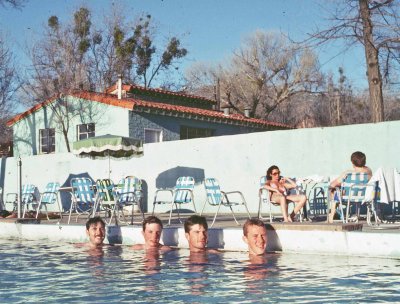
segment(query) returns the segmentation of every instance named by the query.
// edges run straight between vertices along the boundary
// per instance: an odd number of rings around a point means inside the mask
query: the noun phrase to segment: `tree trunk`
[[[70,152],[71,152],[68,136],[68,132],[65,127],[64,123],[62,121],[61,125],[62,123],[62,131],[66,145],[67,151]]]
[[[359,0],[360,13],[362,21],[363,27],[363,38],[365,51],[367,70],[369,88],[370,102],[371,116],[372,122],[379,122],[383,121],[384,115],[384,110],[382,90],[382,79],[379,68],[378,49],[374,45],[372,30],[373,30],[368,2],[368,0]]]

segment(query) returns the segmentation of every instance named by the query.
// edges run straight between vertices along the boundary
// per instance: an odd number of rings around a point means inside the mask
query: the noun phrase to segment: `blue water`
[[[265,259],[250,261],[247,254],[235,252],[204,256],[191,256],[187,250],[177,250],[158,256],[146,255],[141,251],[133,251],[127,246],[108,247],[98,251],[89,251],[85,248],[70,244],[7,240],[0,240],[0,303],[119,303],[261,303],[355,303],[400,302],[400,293],[397,285],[400,280],[400,260],[349,257],[290,254],[268,254]]]

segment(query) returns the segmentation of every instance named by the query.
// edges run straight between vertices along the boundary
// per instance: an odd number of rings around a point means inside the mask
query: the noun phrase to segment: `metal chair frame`
[[[77,214],[76,223],[80,215],[84,214],[88,214],[88,218],[94,215],[99,204],[100,197],[95,193],[95,188],[91,179],[85,177],[71,178],[72,197],[69,215],[68,223],[69,225],[71,217],[73,208]]]
[[[360,204],[366,203],[365,193],[368,187],[376,187],[376,184],[368,184],[369,179],[367,173],[348,173],[342,181],[341,186],[336,188],[335,192],[336,192],[339,202],[339,210],[341,217],[343,223],[349,223],[350,208],[351,204],[356,204],[356,217],[355,221],[357,224],[360,214]],[[368,211],[367,216],[367,222],[368,220],[368,214],[370,211],[373,212],[377,219],[376,211],[373,204],[368,204],[367,207]],[[344,204],[346,204],[346,215],[344,212]]]
[[[60,189],[60,184],[57,182],[51,182],[46,185],[45,190],[42,194],[41,192],[40,200],[37,208],[36,219],[37,219],[42,206],[44,205],[47,218],[49,220],[47,205],[57,203],[60,215],[60,219],[62,219],[62,210],[60,204],[58,193],[59,187]]]
[[[32,184],[26,184],[22,186],[21,201],[21,208],[23,205],[23,209],[22,218],[25,218],[25,214],[28,209],[30,204],[32,206],[39,203],[37,197],[38,191],[36,186]]]
[[[144,213],[141,204],[142,199],[143,195],[142,188],[142,183],[140,179],[136,177],[132,176],[127,176],[119,181],[119,183],[115,186],[114,191],[116,199],[116,204],[114,204],[114,208],[111,213],[110,224],[114,215],[115,216],[117,225],[121,214],[124,221],[121,222],[127,223],[123,209],[126,206],[132,206],[131,213],[131,220],[130,224],[133,225],[134,210],[134,206],[137,205],[142,216],[142,220],[144,220]]]
[[[207,197],[203,205],[202,210],[200,214],[201,216],[203,212],[207,202],[212,206],[216,206],[218,207],[213,219],[213,221],[210,227],[214,225],[221,206],[224,206],[229,208],[235,221],[237,225],[241,225],[237,220],[234,212],[232,206],[244,205],[247,213],[248,217],[251,218],[247,205],[246,201],[241,191],[232,191],[226,192],[221,190],[218,180],[214,178],[206,178],[204,181],[205,188]],[[240,198],[240,201],[229,199],[229,198],[233,193],[235,196]]]
[[[105,212],[105,217],[109,216],[110,220],[107,224],[111,224],[112,216],[113,211],[114,213],[115,206],[117,201],[115,189],[115,185],[111,179],[105,178],[107,179],[98,179],[96,182],[96,187],[97,195],[99,196],[100,210]]]
[[[170,225],[172,216],[173,206],[177,210],[179,223],[182,223],[178,206],[178,204],[183,204],[192,202],[195,214],[197,213],[195,204],[194,199],[194,195],[193,193],[195,181],[193,177],[189,176],[184,176],[177,179],[175,187],[173,188],[157,189],[155,193],[153,204],[153,210],[152,214],[154,215],[155,209],[156,204],[171,204],[168,225]],[[158,194],[163,192],[167,192],[171,195],[171,199],[166,201],[161,201],[163,200],[158,199]]]

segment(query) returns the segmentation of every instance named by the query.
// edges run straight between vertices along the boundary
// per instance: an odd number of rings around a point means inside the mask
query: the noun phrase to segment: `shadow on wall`
[[[204,173],[204,169],[200,168],[186,167],[182,167],[178,166],[164,171],[159,174],[156,179],[156,189],[163,188],[172,188],[176,185],[176,181],[179,177],[186,176],[192,176],[195,180],[195,184],[199,184],[203,181],[205,176]]]
[[[143,195],[141,203],[141,207],[144,209],[142,211],[146,213],[149,209],[148,200],[148,185],[146,181],[142,179],[141,178],[142,186],[142,191]]]
[[[164,228],[163,231],[162,235],[162,239],[164,244],[170,246],[178,246],[179,244],[179,236],[178,229],[176,228]]]
[[[219,228],[211,228],[213,229],[209,229],[208,236],[208,247],[211,248],[224,249],[225,244],[224,240],[223,229]]]
[[[266,250],[267,252],[282,251],[282,246],[281,244],[278,236],[275,229],[274,229],[272,225],[268,224],[266,224],[267,234],[267,246]]]
[[[71,202],[71,192],[68,190],[64,191],[60,190],[60,196],[62,208],[65,212],[70,210]],[[61,186],[61,188],[67,187],[71,187],[71,180],[74,178],[87,178],[91,179],[94,184],[95,182],[91,176],[86,172],[85,173],[73,174],[69,174],[69,175],[65,181]]]
[[[108,226],[106,227],[107,231],[107,234],[106,232],[108,243],[111,244],[121,244],[123,243],[123,239],[122,235],[121,228],[120,226]]]

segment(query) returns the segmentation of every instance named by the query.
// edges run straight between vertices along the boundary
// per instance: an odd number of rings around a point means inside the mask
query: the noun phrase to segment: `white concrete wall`
[[[357,150],[367,154],[367,163],[374,171],[381,166],[400,168],[400,121],[373,124],[368,124],[326,128],[301,129],[285,131],[266,132],[238,135],[149,144],[144,144],[144,157],[127,160],[110,160],[111,178],[115,181],[126,175],[135,175],[144,180],[147,186],[147,204],[150,211],[157,183],[170,184],[175,183],[167,177],[174,174],[162,174],[166,170],[191,172],[194,168],[197,176],[216,177],[225,191],[238,190],[243,192],[252,213],[257,213],[259,179],[270,165],[275,164],[279,166],[283,175],[301,177],[313,175],[337,175],[342,171],[351,167],[350,154]],[[78,158],[71,154],[63,153],[59,154],[23,157],[22,175],[23,183],[34,183],[42,190],[46,183],[53,180],[63,184],[70,174],[88,173],[93,179],[108,177],[108,160],[95,160]],[[17,191],[17,167],[15,158],[8,158],[4,170],[4,183],[5,193]],[[195,191],[195,198],[197,209],[201,209],[205,196],[203,185],[199,179]],[[155,210],[162,211],[168,210],[165,206]],[[211,212],[215,209],[207,208],[205,212]],[[160,175],[164,176],[163,180],[156,178]]]
[[[388,233],[383,230],[378,232],[320,231],[314,230],[308,231],[277,229],[268,229],[268,242],[267,251],[276,251],[313,254],[344,255],[351,256],[400,258],[400,235],[396,233]],[[87,242],[85,228],[81,225],[33,224],[22,224],[10,222],[0,222],[0,238],[6,239],[45,240],[78,243]],[[246,245],[242,240],[242,228],[213,228],[209,230],[208,247],[217,248],[228,251],[248,251]],[[106,242],[127,245],[143,243],[143,237],[141,233],[141,226],[107,226]],[[185,237],[183,227],[175,228],[167,227],[163,229],[162,242],[167,245],[182,248],[188,248],[188,243]]]

